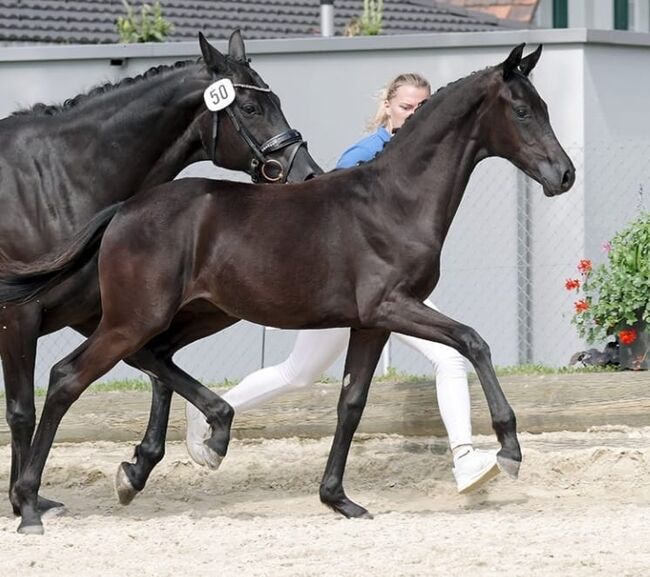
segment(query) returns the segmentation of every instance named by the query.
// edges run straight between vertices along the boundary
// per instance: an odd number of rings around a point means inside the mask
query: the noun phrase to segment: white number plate
[[[235,97],[235,89],[230,79],[226,78],[223,78],[210,85],[204,92],[204,98],[207,108],[211,111],[215,112],[224,109],[234,101]]]

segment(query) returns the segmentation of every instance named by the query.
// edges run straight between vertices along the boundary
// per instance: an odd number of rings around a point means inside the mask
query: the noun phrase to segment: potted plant
[[[565,286],[566,290],[575,290],[578,297],[574,304],[575,311],[571,322],[577,327],[577,333],[591,343],[613,337],[620,344],[620,367],[636,370],[647,370],[650,365],[649,353],[650,341],[650,212],[642,212],[638,218],[632,221],[611,240],[603,245],[607,258],[605,263],[593,267],[591,260],[583,259],[578,264],[579,278],[566,279]]]

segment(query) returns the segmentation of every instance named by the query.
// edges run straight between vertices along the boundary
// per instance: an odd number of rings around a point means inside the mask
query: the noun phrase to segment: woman
[[[394,337],[423,354],[433,364],[439,409],[446,428],[453,457],[453,473],[460,493],[470,492],[499,473],[495,452],[474,449],[472,443],[469,391],[464,359],[457,351],[445,345],[394,333]],[[330,329],[300,331],[293,349],[287,360],[278,365],[262,369],[248,376],[239,384],[224,394],[223,398],[234,408],[235,413],[254,408],[279,395],[306,387],[314,383],[348,346],[349,328]],[[376,116],[370,126],[373,132],[345,151],[337,164],[337,168],[347,168],[373,159],[383,148],[393,134],[431,93],[429,82],[418,74],[401,74],[390,83],[380,103]],[[203,443],[210,435],[210,429],[202,413],[188,402],[187,407],[187,448],[192,458],[198,463],[214,467],[218,466],[215,456]],[[435,308],[427,299],[425,305]]]

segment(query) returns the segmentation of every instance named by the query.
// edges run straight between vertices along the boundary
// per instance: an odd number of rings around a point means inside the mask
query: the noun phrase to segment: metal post
[[[517,177],[518,181],[517,192],[517,291],[518,309],[517,313],[518,323],[518,350],[519,364],[527,364],[532,362],[533,354],[532,287],[532,262],[531,199],[531,181],[520,172]]]
[[[320,11],[321,32],[321,36],[326,37],[330,37],[334,36],[334,13],[333,0],[321,0]]]

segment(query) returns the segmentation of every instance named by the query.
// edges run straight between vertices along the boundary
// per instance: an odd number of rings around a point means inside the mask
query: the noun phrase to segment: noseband
[[[290,171],[298,151],[302,145],[306,145],[299,131],[290,129],[272,137],[258,145],[254,137],[247,128],[241,117],[240,113],[234,106],[227,106],[225,110],[237,132],[247,144],[255,156],[250,161],[248,173],[255,183],[263,179],[269,182],[284,182]],[[282,150],[294,144],[298,144],[293,150],[286,168],[279,160],[266,156]],[[212,132],[212,161],[216,164],[216,153],[218,133],[218,110],[213,113]],[[262,92],[271,92],[271,88],[245,84],[233,83],[234,88],[247,89]],[[272,174],[277,170],[277,175]]]

